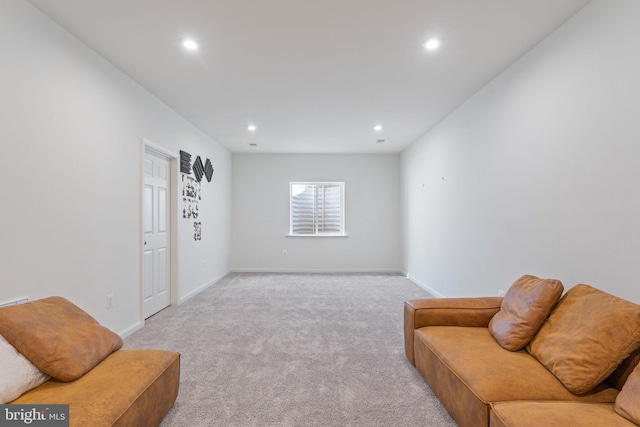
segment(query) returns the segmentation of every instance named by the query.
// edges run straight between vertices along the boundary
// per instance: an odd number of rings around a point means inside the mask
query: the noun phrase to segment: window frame
[[[286,236],[293,237],[347,237],[345,219],[345,182],[329,181],[291,181],[289,184],[289,232]],[[294,233],[294,217],[293,219],[294,208],[293,203],[294,199],[293,188],[297,185],[320,187],[325,186],[338,186],[340,189],[340,232],[318,232],[318,221],[315,215],[313,222],[314,233]],[[318,209],[314,198],[314,214],[317,214],[317,207]]]

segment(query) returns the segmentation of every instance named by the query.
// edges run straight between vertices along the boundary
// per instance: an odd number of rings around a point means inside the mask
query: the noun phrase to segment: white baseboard
[[[228,271],[215,278],[211,281],[202,285],[179,299],[177,304],[179,305],[190,299],[227,276],[232,272]]]
[[[375,273],[384,274],[393,274],[405,276],[405,275],[401,270],[395,269],[382,269],[378,270],[372,269],[233,269],[230,273],[280,273],[287,274],[285,273],[302,274],[308,273],[341,274],[352,274],[350,273],[359,274]]]
[[[139,321],[122,331],[118,333],[119,336],[124,339],[138,330],[142,328],[144,324],[143,321]]]
[[[178,305],[193,297],[207,288],[212,285],[216,283],[231,273],[228,271],[209,282],[199,287],[185,296],[179,299]],[[140,320],[117,334],[124,339],[140,329],[144,327],[144,320]]]
[[[446,298],[445,296],[418,280],[414,277],[407,275],[406,277],[412,282],[432,295],[437,298]]]

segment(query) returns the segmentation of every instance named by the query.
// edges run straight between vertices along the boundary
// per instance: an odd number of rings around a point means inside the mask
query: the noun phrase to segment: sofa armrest
[[[503,297],[476,297],[474,298],[450,298],[413,300],[405,302],[404,309],[404,327],[405,353],[410,362],[415,365],[414,352],[414,330],[427,326],[455,326],[478,327],[487,327],[491,318],[499,311]]]

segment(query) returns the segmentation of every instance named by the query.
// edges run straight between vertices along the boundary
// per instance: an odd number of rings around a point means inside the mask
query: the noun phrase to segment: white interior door
[[[170,305],[171,300],[170,277],[171,258],[170,249],[170,164],[168,159],[145,151],[143,163],[143,174],[144,178],[143,191],[143,240],[143,314],[145,319]]]

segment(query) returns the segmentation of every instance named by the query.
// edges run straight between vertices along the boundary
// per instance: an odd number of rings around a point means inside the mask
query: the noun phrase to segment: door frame
[[[166,158],[169,163],[169,178],[168,182],[169,186],[170,198],[169,208],[170,214],[170,220],[169,224],[170,228],[170,273],[169,277],[170,295],[170,305],[176,305],[179,303],[178,274],[178,255],[179,251],[178,242],[178,171],[179,167],[178,163],[179,155],[167,150],[143,137],[141,141],[140,160],[140,178],[139,189],[140,193],[139,200],[140,204],[139,223],[139,311],[140,325],[144,326],[145,323],[143,305],[144,269],[144,261],[143,257],[144,247],[144,238],[142,230],[144,229],[144,155],[147,153]]]

